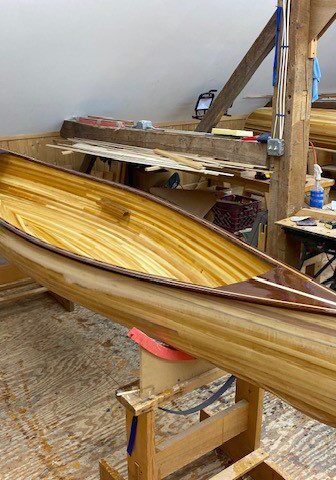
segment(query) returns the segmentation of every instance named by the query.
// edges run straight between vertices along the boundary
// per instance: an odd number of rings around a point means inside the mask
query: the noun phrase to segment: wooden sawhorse
[[[4,263],[0,265],[0,307],[9,305],[19,301],[37,297],[44,293],[47,293],[57,300],[64,308],[65,310],[70,312],[74,310],[74,303],[52,292],[48,291],[48,289],[37,284],[30,278],[22,272],[15,266],[12,264]]]
[[[211,414],[207,409],[200,412],[200,422],[193,425],[187,430],[176,435],[157,447],[155,440],[155,414],[159,406],[211,382],[226,374],[205,361],[198,360],[175,362],[163,360],[140,348],[140,377],[139,381],[119,389],[116,393],[117,400],[126,408],[126,424],[127,438],[129,439],[132,426],[133,416],[137,416],[137,428],[133,453],[127,456],[128,480],[161,480],[209,452],[218,448],[225,452],[234,463],[208,480],[236,480],[248,473],[255,480],[289,480],[288,476],[280,472],[279,468],[267,459],[268,455],[260,447],[264,390],[241,380],[236,380],[235,404],[216,414]],[[100,480],[124,480],[122,476],[104,460],[100,461]]]

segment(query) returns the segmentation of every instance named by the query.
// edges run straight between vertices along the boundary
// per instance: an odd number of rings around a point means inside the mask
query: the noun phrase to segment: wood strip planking
[[[4,155],[0,166],[6,173],[1,175],[1,193],[6,196],[5,216],[12,209],[22,220],[29,230],[34,230],[39,242],[6,224],[0,228],[0,247],[4,256],[17,263],[40,283],[60,295],[83,304],[125,325],[138,327],[170,344],[274,393],[310,415],[332,425],[336,423],[335,412],[336,367],[334,310],[311,300],[305,304],[298,303],[296,295],[288,291],[288,304],[280,297],[277,303],[288,308],[278,309],[268,286],[260,286],[264,305],[257,305],[257,296],[246,296],[244,303],[236,293],[194,284],[195,279],[211,285],[230,283],[234,286],[256,275],[272,274],[274,282],[277,266],[282,276],[278,281],[290,285],[286,279],[290,276],[306,291],[313,289],[323,297],[333,299],[335,294],[285,266],[247,246],[210,225],[141,192],[100,181],[11,155]],[[128,220],[105,218],[106,213],[96,203],[106,197],[115,200],[117,205],[131,212]],[[188,285],[172,279],[172,275],[191,276]],[[101,238],[101,231],[106,232],[106,246],[97,243]],[[139,264],[150,272],[150,276],[140,275]],[[53,242],[64,249],[52,248]],[[148,251],[141,255],[144,244]],[[78,253],[70,255],[69,248]]]
[[[336,111],[327,109],[318,108],[312,108],[309,123],[309,130],[310,140],[318,147],[336,150]],[[247,117],[246,124],[247,127],[252,129],[257,132],[268,132],[271,130],[272,118],[272,109],[268,107],[264,107],[256,110]]]

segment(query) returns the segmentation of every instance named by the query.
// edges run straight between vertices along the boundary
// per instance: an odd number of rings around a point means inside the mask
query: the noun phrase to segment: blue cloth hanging
[[[276,23],[275,44],[275,50],[273,68],[273,87],[275,87],[278,83],[278,66],[279,44],[279,38],[281,29],[282,17],[282,12],[283,8],[282,6],[278,6],[276,10]]]
[[[322,76],[320,67],[319,62],[317,57],[314,57],[313,64],[313,72],[312,93],[312,102],[315,102],[319,97],[319,83],[321,79],[321,75]]]

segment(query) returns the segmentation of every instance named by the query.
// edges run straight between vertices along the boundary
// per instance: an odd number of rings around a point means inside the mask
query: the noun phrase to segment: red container
[[[225,229],[232,233],[249,228],[251,228],[260,209],[260,201],[247,197],[231,194],[224,197],[216,203],[212,209],[214,216],[214,224]]]

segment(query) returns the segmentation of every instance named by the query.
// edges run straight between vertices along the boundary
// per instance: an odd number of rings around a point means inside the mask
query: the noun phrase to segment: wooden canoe
[[[143,192],[50,165],[2,150],[0,156],[0,253],[41,284],[58,294],[87,307],[129,327],[133,326],[197,357],[205,359],[222,368],[273,393],[309,415],[336,428],[336,294],[296,271],[248,246],[220,229]]]

